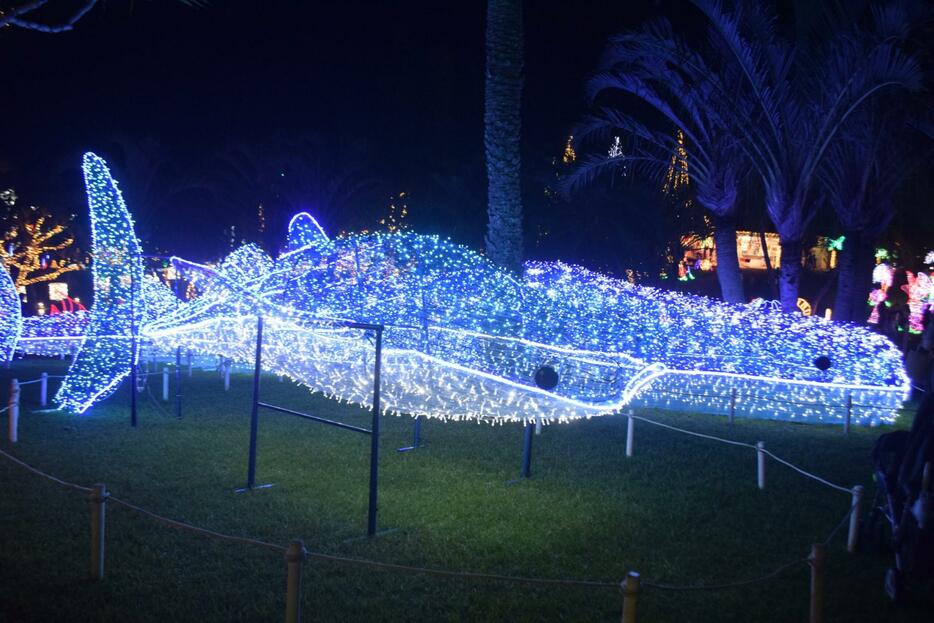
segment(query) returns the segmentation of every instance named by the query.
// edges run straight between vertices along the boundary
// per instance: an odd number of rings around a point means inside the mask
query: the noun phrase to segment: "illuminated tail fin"
[[[20,300],[13,281],[5,268],[0,268],[0,362],[11,360],[21,332],[22,322]]]
[[[86,153],[82,161],[89,206],[92,234],[92,268],[94,296],[90,323],[83,343],[56,398],[61,408],[81,413],[114,391],[136,362],[138,346],[132,337],[138,335],[143,307],[142,287],[143,277],[140,247],[135,235],[133,224],[119,189],[104,160],[92,153]]]

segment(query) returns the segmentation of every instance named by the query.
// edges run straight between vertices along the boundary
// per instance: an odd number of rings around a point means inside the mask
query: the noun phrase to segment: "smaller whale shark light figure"
[[[0,324],[0,344],[15,344],[18,352],[44,354],[74,350],[77,356],[56,398],[60,407],[81,413],[111,393],[127,374],[141,347],[167,353],[178,347],[250,364],[254,356],[257,316],[264,317],[263,367],[337,399],[368,406],[371,399],[374,350],[370,336],[347,322],[384,324],[381,400],[387,412],[449,419],[560,422],[614,413],[629,405],[725,414],[732,406],[738,416],[825,422],[842,422],[850,403],[854,423],[891,422],[909,387],[899,351],[885,338],[863,328],[780,312],[769,305],[737,305],[639,286],[560,262],[528,262],[521,278],[505,272],[474,251],[438,237],[407,233],[354,235],[331,239],[308,213],[296,214],[289,226],[287,251],[274,260],[254,245],[243,246],[215,267],[173,258],[174,267],[199,284],[200,296],[182,303],[153,277],[144,277],[139,248],[123,199],[103,160],[87,153],[83,164],[92,221],[95,299],[91,311],[19,321]],[[832,365],[815,366],[817,357]]]

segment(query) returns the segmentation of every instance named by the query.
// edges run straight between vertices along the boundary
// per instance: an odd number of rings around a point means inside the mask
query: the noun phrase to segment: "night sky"
[[[118,175],[122,166],[112,142],[154,141],[178,164],[196,167],[232,141],[253,142],[274,135],[314,134],[328,136],[328,141],[361,142],[367,147],[367,167],[383,196],[407,190],[414,217],[430,228],[436,223],[425,200],[429,178],[458,176],[469,216],[454,234],[479,245],[485,221],[485,173],[483,167],[484,2],[288,2],[218,1],[201,10],[168,0],[135,3],[112,1],[93,10],[72,32],[52,35],[10,28],[0,36],[0,51],[7,60],[7,96],[3,98],[5,129],[0,152],[0,182],[15,186],[23,199],[36,202],[75,202],[65,210],[82,211],[84,198],[75,195],[75,168],[83,151],[96,150],[109,157]],[[623,3],[574,3],[553,1],[530,3],[526,17],[525,150],[531,165],[560,155],[567,133],[584,112],[583,85],[609,34],[637,23],[646,12],[628,10]],[[204,206],[194,196],[166,215],[174,220]],[[134,212],[133,182],[124,178],[122,185]],[[223,222],[225,206],[210,206],[211,216]]]
[[[352,206],[318,215],[331,232],[371,226],[387,209],[391,196],[406,191],[412,224],[421,231],[438,232],[479,248],[485,227],[486,182],[483,161],[484,1],[449,2],[410,1],[381,3],[356,0],[307,2],[218,0],[199,10],[173,0],[111,0],[98,6],[69,33],[47,34],[11,28],[0,33],[0,52],[7,61],[0,160],[0,186],[16,188],[23,200],[87,220],[78,164],[82,152],[92,149],[109,159],[138,223],[138,233],[150,250],[167,250],[198,259],[214,259],[226,249],[222,229],[238,220],[256,218],[250,199],[205,192],[202,187],[219,155],[232,146],[307,136],[318,137],[317,151],[337,169],[354,165],[369,182]],[[659,12],[690,28],[693,14],[679,0],[627,2],[537,0],[526,4],[523,170],[528,256],[575,260],[616,272],[647,253],[662,254],[665,242],[650,237],[659,228],[649,219],[630,226],[634,214],[664,211],[652,189],[631,187],[609,199],[557,206],[543,195],[569,132],[586,112],[583,90],[609,35],[637,26],[647,17]],[[147,178],[126,156],[127,146],[142,146],[164,164],[157,177]],[[270,233],[281,240],[288,214],[268,214]],[[912,211],[929,204],[930,182],[913,191]],[[564,227],[590,227],[592,231],[563,246],[559,241],[572,236]],[[613,266],[606,259],[631,246],[633,252]]]

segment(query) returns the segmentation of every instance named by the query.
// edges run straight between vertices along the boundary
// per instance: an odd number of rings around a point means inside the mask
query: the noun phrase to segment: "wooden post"
[[[760,490],[764,489],[766,484],[765,475],[765,462],[766,456],[764,452],[764,442],[760,441],[756,443],[757,451],[757,483]]]
[[[167,366],[163,368],[162,381],[162,397],[163,401],[169,401],[169,374]]]
[[[633,450],[634,426],[634,420],[632,416],[633,414],[631,410],[627,414],[627,419],[628,421],[627,426],[626,449],[626,457],[628,458],[632,456]]]
[[[728,421],[729,425],[733,427],[735,416],[735,412],[737,395],[737,391],[735,387],[731,389],[731,395],[729,408]]]
[[[852,502],[847,543],[847,552],[854,553],[858,544],[860,524],[861,503],[864,489],[862,485],[857,485],[852,488]]]
[[[224,366],[224,390],[229,392],[230,382],[230,373],[231,363],[227,362]]]
[[[631,570],[627,575],[626,579],[621,583],[621,587],[623,594],[623,605],[621,623],[636,623],[638,597],[641,592],[640,579],[640,574]]]
[[[535,434],[537,435],[541,435],[542,429],[542,425],[540,417],[536,417],[535,422]]]
[[[45,407],[47,404],[48,375],[47,372],[42,372],[40,378],[40,406]]]
[[[852,396],[849,392],[847,398],[846,411],[844,425],[844,435],[847,436],[849,435],[851,422],[852,408]]]
[[[105,522],[106,500],[109,495],[104,484],[94,484],[92,490],[88,495],[91,511],[91,549],[90,576],[92,580],[103,580],[104,572],[105,548]]]
[[[826,560],[826,546],[822,544],[813,544],[809,560],[811,571],[810,594],[809,623],[823,623],[823,604],[824,582],[824,575]]]
[[[10,392],[8,406],[8,440],[12,443],[16,443],[18,439],[19,402],[20,398],[20,387],[17,379],[11,379]]]
[[[287,580],[286,613],[285,619],[286,623],[299,623],[301,619],[301,599],[302,565],[307,554],[306,550],[301,540],[294,540],[289,543],[285,556],[287,563]]]

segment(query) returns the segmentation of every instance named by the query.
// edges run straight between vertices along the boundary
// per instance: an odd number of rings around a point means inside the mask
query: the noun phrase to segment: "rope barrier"
[[[847,512],[841,520],[831,531],[827,538],[822,542],[825,546],[829,545],[829,544],[840,530],[846,524],[850,518],[856,507],[856,505],[852,504]]]
[[[782,565],[773,571],[764,575],[749,579],[726,583],[706,585],[688,586],[680,586],[650,582],[645,580],[641,581],[641,586],[664,591],[684,592],[691,591],[713,591],[746,586],[771,579],[779,575],[789,569],[800,564],[808,562],[807,558],[801,558]]]
[[[91,488],[82,486],[74,483],[68,482],[46,473],[22,461],[2,450],[0,450],[0,455],[2,455],[11,461],[36,474],[59,484],[87,493],[92,492]]]
[[[757,449],[757,445],[726,439],[710,435],[691,431],[648,419],[642,416],[630,415],[628,417],[661,427],[694,436],[722,442],[733,445]]]
[[[850,495],[851,489],[830,482],[825,479],[804,470],[779,457],[770,451],[763,448],[761,451],[778,462],[792,469],[805,476],[832,488]]]
[[[641,416],[629,415],[628,417],[661,427],[694,436],[721,442],[727,444],[750,448],[762,452],[782,464],[809,478],[813,479],[827,486],[845,493],[850,494],[850,489],[833,483],[827,480],[800,468],[764,448],[759,448],[753,444],[726,439],[712,435],[687,430],[652,420]]]
[[[0,410],[0,414],[1,414],[9,410],[9,404],[8,406],[1,409]]]
[[[621,585],[616,582],[570,579],[528,577],[449,570],[392,563],[314,552],[306,552],[310,558],[334,563],[368,567],[382,570],[474,580],[499,581],[535,585],[617,589]],[[287,553],[287,548],[254,538],[231,535],[200,527],[163,516],[109,494],[107,499],[118,505],[170,527],[208,537],[259,547],[282,554]],[[764,575],[737,581],[716,584],[680,586],[655,582],[643,581],[642,586],[662,591],[684,592],[691,591],[714,591],[741,587],[769,580],[802,563],[808,563],[807,557],[784,564]],[[89,494],[93,489],[62,480],[42,471],[0,449],[0,455],[33,473],[67,487]],[[655,425],[691,435],[758,450],[757,446],[682,429],[638,416],[630,417]],[[806,472],[769,452],[764,452],[786,465],[829,486],[848,492],[848,490]],[[856,507],[854,504],[825,540],[824,545],[829,543],[850,517]]]
[[[351,558],[314,552],[308,552],[308,557],[326,561],[411,573],[432,575],[477,580],[483,580],[506,581],[518,583],[553,586],[557,585],[582,587],[619,589],[619,582],[610,582],[583,580],[539,578],[457,571],[420,567],[355,558]]]
[[[19,382],[19,386],[21,387],[26,385],[35,384],[33,383],[38,383],[43,379],[39,378],[41,379],[36,379],[29,381],[23,381]]]
[[[236,542],[265,548],[276,552],[285,553],[287,548],[254,538],[230,535],[199,527],[160,515],[110,495],[108,498],[111,502],[124,507],[134,512],[145,515],[163,524],[177,529],[232,542]]]

